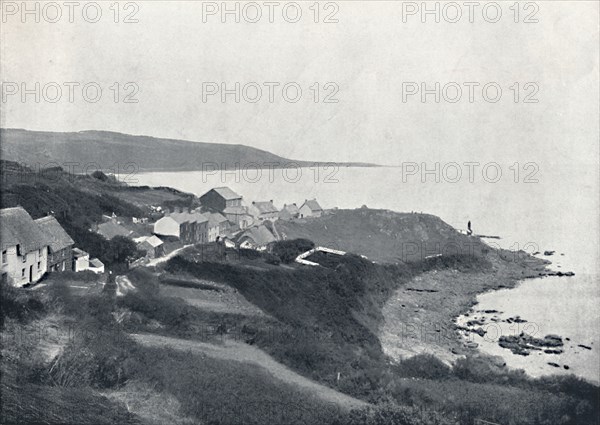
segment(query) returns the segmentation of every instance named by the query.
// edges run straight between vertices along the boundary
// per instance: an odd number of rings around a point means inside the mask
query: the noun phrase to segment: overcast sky
[[[88,23],[77,8],[70,24],[67,7],[62,7],[63,17],[57,24],[44,21],[55,17],[55,10],[47,9],[37,24],[31,15],[22,24],[20,11],[4,10],[1,34],[2,82],[28,85],[73,82],[99,84],[104,93],[97,104],[84,101],[79,87],[71,104],[66,86],[59,102],[35,101],[31,94],[22,102],[19,92],[2,103],[2,126],[55,131],[104,130],[201,141],[246,144],[295,159],[345,161],[365,161],[388,164],[422,160],[519,162],[532,161],[547,164],[598,161],[599,110],[598,1],[538,1],[537,23],[521,22],[536,10],[520,10],[517,24],[510,2],[500,2],[503,14],[496,24],[485,21],[481,8],[475,10],[471,24],[465,6],[459,23],[435,22],[432,15],[422,24],[420,14],[403,16],[402,2],[336,1],[338,10],[321,4],[319,20],[333,12],[337,23],[315,23],[311,2],[300,2],[303,15],[297,24],[285,21],[281,6],[275,9],[273,23],[269,23],[268,8],[259,2],[263,16],[259,23],[235,22],[232,16],[223,24],[220,14],[203,16],[201,2],[138,1],[137,23],[121,22],[135,9],[121,7],[118,24],[108,2],[100,2],[103,15],[98,23]],[[234,84],[278,82],[274,102],[270,104],[266,85],[260,101],[234,103],[232,94],[222,103],[219,94],[203,101],[203,84],[207,82]],[[403,100],[403,82],[433,85],[454,82],[463,87],[462,99],[454,103],[428,96],[424,104],[418,94]],[[292,82],[302,87],[302,96],[296,104],[282,99],[281,85]],[[483,99],[481,86],[496,82],[504,91],[496,104]],[[137,103],[123,103],[127,81],[138,85]],[[329,81],[338,86],[337,103],[323,103],[323,97],[332,90]],[[470,104],[466,82],[476,82],[474,102]],[[537,103],[523,103],[524,97],[536,90]],[[119,103],[113,101],[115,81],[120,85]],[[314,83],[320,86],[320,102],[314,103]],[[519,82],[519,103],[514,103],[514,86]],[[453,19],[455,11],[447,8],[445,18]],[[252,19],[256,10],[246,9],[248,19]],[[293,20],[294,9],[288,9],[287,19]],[[456,96],[448,85],[447,98]],[[88,19],[93,19],[94,10],[88,9]],[[494,10],[488,10],[488,17],[494,18]]]

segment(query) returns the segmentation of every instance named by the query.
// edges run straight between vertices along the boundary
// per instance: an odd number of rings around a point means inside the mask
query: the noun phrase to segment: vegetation
[[[278,241],[274,243],[272,249],[272,253],[280,258],[281,262],[288,264],[292,262],[301,254],[315,247],[312,241],[305,239],[294,239],[292,240],[286,240]]]
[[[126,262],[139,257],[142,253],[136,252],[134,243],[123,238],[114,238],[109,241],[100,235],[89,230],[93,224],[101,222],[103,214],[110,215],[114,213],[122,217],[141,217],[150,215],[151,211],[146,202],[150,200],[166,207],[190,205],[197,201],[195,196],[174,191],[145,188],[131,188],[97,171],[92,176],[70,174],[59,167],[35,171],[12,162],[1,161],[3,190],[0,199],[0,208],[23,206],[34,219],[52,213],[75,242],[76,246],[90,253],[91,257],[97,257],[109,268],[122,266]]]
[[[380,317],[380,305],[395,288],[430,270],[456,270],[466,274],[489,270],[492,266],[483,258],[463,255],[433,258],[401,265],[377,265],[355,255],[336,256],[337,264],[327,267],[309,267],[294,269],[248,269],[236,263],[191,262],[179,257],[170,260],[166,267],[169,272],[189,274],[197,278],[225,283],[240,291],[248,300],[276,318],[275,329],[247,328],[254,342],[284,363],[306,376],[377,405],[377,409],[354,412],[348,423],[445,423],[449,420],[469,425],[477,419],[485,419],[499,423],[548,424],[560,423],[571,424],[595,424],[594,412],[598,411],[598,387],[589,384],[559,383],[563,378],[531,379],[520,373],[492,367],[488,359],[481,357],[469,357],[451,368],[432,356],[417,356],[397,364],[390,364],[382,352],[376,333]],[[380,408],[389,404],[392,408]]]
[[[377,333],[382,320],[381,306],[397,288],[418,286],[415,278],[434,275],[444,279],[456,275],[469,284],[474,276],[485,281],[507,272],[483,249],[430,258],[420,255],[398,258],[392,241],[410,242],[420,234],[440,243],[465,242],[435,217],[363,209],[352,213],[341,210],[321,220],[309,220],[302,229],[295,222],[282,224],[284,233],[301,238],[274,244],[272,253],[243,250],[221,250],[212,245],[192,248],[152,270],[143,268],[125,272],[137,290],[116,297],[114,280],[100,286],[94,274],[59,273],[50,276],[47,287],[26,291],[3,285],[0,289],[0,327],[2,344],[0,424],[21,421],[36,423],[120,424],[193,423],[235,424],[294,423],[327,425],[390,424],[404,425],[447,424],[474,425],[477,418],[503,424],[574,425],[597,424],[600,395],[599,388],[572,376],[532,379],[517,371],[506,370],[483,356],[468,356],[451,366],[430,355],[418,355],[394,364],[384,355]],[[36,217],[53,210],[79,246],[114,268],[136,255],[135,246],[117,237],[109,242],[87,229],[102,214],[115,212],[126,217],[146,212],[144,203],[160,201],[185,204],[196,199],[166,190],[127,188],[101,176],[67,176],[61,169],[52,169],[52,180],[26,169],[7,174],[7,192],[2,194],[2,206],[23,205]],[[372,404],[349,413],[274,379],[261,368],[180,350],[142,346],[130,338],[131,333],[150,333],[215,344],[233,336],[259,347],[295,371],[318,382]],[[217,298],[234,289],[265,314],[256,316],[203,310],[165,293],[177,289],[208,291]],[[357,252],[375,260],[398,264],[376,264],[357,255],[337,256],[314,254],[324,267],[288,266],[298,254],[313,247],[312,239],[320,245]],[[173,409],[158,418],[137,407],[142,400],[173,400]],[[72,331],[67,338],[43,339],[35,331],[55,328]],[[342,229],[340,219],[359,220],[363,223],[354,234]],[[432,303],[444,295],[439,286],[428,296]],[[103,291],[78,291],[73,288],[94,285]],[[521,277],[530,271],[513,264],[514,273]],[[362,240],[369,231],[374,235],[370,245]],[[469,289],[474,294],[491,283]],[[122,396],[137,401],[124,406]],[[455,291],[464,290],[448,278]],[[123,201],[124,193],[133,202]]]

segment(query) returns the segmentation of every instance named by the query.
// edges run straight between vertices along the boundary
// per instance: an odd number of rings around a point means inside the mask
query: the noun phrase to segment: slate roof
[[[35,220],[35,222],[46,235],[50,248],[54,253],[74,245],[74,242],[56,219],[52,216],[48,216]]]
[[[218,226],[222,223],[228,221],[225,217],[220,214],[216,213],[206,213],[205,215],[209,216],[208,217],[209,226],[212,227]]]
[[[292,214],[299,214],[300,211],[299,210],[298,206],[295,204],[285,204],[283,209],[290,212]]]
[[[89,260],[90,265],[91,265],[96,268],[102,267],[105,265],[97,258],[93,258]]]
[[[215,222],[220,223],[228,221],[226,220],[228,219],[221,214],[217,213],[209,213],[209,221],[212,220]]]
[[[142,244],[146,243],[147,244],[154,248],[155,248],[163,244],[163,241],[159,238],[156,236],[154,235],[147,238],[143,241],[140,243]]]
[[[280,211],[274,206],[274,204],[270,201],[263,201],[259,202],[253,202],[252,205],[258,210],[260,214],[273,213]]]
[[[306,205],[310,210],[314,212],[317,211],[323,211],[321,207],[315,199],[311,200],[306,200],[303,206]]]
[[[39,227],[34,221],[27,211],[21,207],[0,209],[0,242],[3,249],[11,246],[20,245],[21,253],[25,253],[40,249],[48,245],[48,236]]]
[[[241,199],[242,197],[243,196],[239,195],[232,190],[228,187],[221,187],[217,188],[213,188],[212,190],[213,190],[226,200],[230,200]]]
[[[272,242],[276,241],[275,237],[267,227],[263,225],[251,228],[242,233],[239,239],[240,242],[242,242],[247,238],[251,240],[258,246],[264,246]]]
[[[200,223],[207,222],[208,218],[203,214],[196,212],[188,213],[190,212],[182,212],[180,213],[173,213],[168,216],[175,220],[178,224],[189,223],[195,223],[193,222]]]

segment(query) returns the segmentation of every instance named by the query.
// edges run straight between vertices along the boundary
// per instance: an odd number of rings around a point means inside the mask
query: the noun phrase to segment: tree
[[[109,251],[108,255],[112,256],[113,262],[116,263],[126,263],[134,260],[140,257],[144,253],[137,249],[135,242],[128,238],[123,236],[116,236],[110,240]]]

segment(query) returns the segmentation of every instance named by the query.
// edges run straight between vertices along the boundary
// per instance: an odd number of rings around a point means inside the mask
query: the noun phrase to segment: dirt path
[[[254,364],[261,367],[276,378],[297,388],[306,390],[327,402],[335,404],[347,410],[368,406],[366,402],[359,400],[313,381],[300,375],[278,362],[269,355],[258,348],[242,343],[234,341],[225,341],[223,345],[216,345],[202,342],[186,340],[151,334],[131,334],[132,338],[142,345],[156,347],[163,347],[203,354],[215,358]]]
[[[194,245],[186,245],[182,247],[174,250],[168,254],[164,256],[150,260],[146,266],[155,266],[161,263],[165,262],[174,257],[180,253],[185,249]]]

